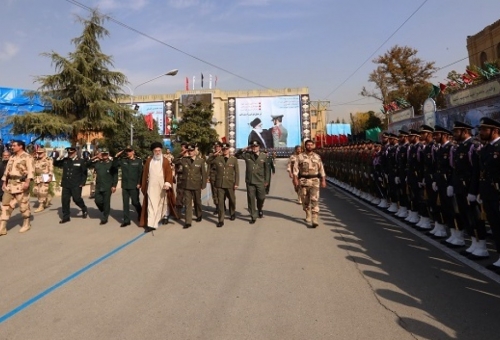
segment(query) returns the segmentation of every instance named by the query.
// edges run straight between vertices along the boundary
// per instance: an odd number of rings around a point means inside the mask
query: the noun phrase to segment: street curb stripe
[[[0,317],[0,324],[4,322],[43,298],[47,295],[59,288],[65,284],[71,281],[97,265],[107,259],[121,250],[135,242],[145,235],[145,233],[141,233],[140,235],[129,241],[121,245],[94,261],[72,274],[28,300]]]

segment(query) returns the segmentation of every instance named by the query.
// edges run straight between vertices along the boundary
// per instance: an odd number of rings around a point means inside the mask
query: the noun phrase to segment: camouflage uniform
[[[34,177],[35,184],[33,190],[33,192],[37,197],[39,204],[38,208],[33,212],[39,212],[44,210],[49,204],[52,198],[53,197],[49,197],[49,189],[50,183],[54,177],[53,172],[53,163],[52,159],[47,157],[44,149],[40,149],[36,152],[40,153],[43,152],[40,158],[35,159],[34,166],[35,164],[35,179]],[[50,176],[47,179],[47,175]]]
[[[1,222],[0,227],[0,235],[4,235],[7,233],[6,224],[10,217],[17,203],[19,204],[19,208],[23,218],[23,224],[19,232],[27,232],[31,227],[29,222],[30,218],[29,193],[29,189],[23,189],[23,184],[28,182],[34,178],[34,164],[33,157],[23,150],[21,153],[12,156],[8,161],[5,172],[2,178],[6,186],[2,202],[2,210],[0,218]]]
[[[293,167],[297,160],[297,154],[292,154],[289,158],[287,166],[287,172],[292,175],[293,175]],[[298,198],[298,204],[302,204],[300,189],[300,186],[295,187],[295,184],[294,186],[294,190],[297,194]]]
[[[325,178],[326,176],[321,158],[316,152],[303,152],[297,156],[297,160],[294,164],[293,171],[293,175],[299,179],[299,183],[303,209],[306,211],[306,221],[308,221],[309,208],[311,210],[312,220],[314,224],[317,224],[317,220],[319,211],[319,204],[320,178]]]

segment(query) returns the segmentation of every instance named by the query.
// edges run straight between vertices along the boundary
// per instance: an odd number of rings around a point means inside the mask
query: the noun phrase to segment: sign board
[[[392,123],[393,123],[404,120],[413,118],[414,116],[413,106],[405,109],[397,111],[397,112],[390,114],[390,119]]]
[[[491,97],[500,95],[500,83],[497,81],[494,81],[483,84],[451,94],[448,98],[450,106],[458,106],[463,105],[468,103],[485,99]]]

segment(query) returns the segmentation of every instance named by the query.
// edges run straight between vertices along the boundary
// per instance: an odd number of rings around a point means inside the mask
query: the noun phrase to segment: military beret
[[[434,132],[434,128],[433,128],[428,125],[424,125],[426,124],[420,126],[420,133],[424,132],[428,132],[430,133]]]
[[[497,129],[500,129],[500,122],[497,121],[488,117],[484,117],[480,119],[480,123],[479,127],[485,127]]]
[[[410,129],[409,132],[410,135],[419,136],[420,134],[420,132],[418,130],[414,129]]]
[[[163,146],[161,142],[153,142],[150,147],[151,152],[152,151],[157,148],[163,148]]]
[[[454,134],[449,130],[439,125],[436,125],[434,129],[434,133],[444,133],[450,135]]]
[[[470,125],[463,122],[457,121],[455,121],[454,124],[453,129],[472,129],[474,128]]]
[[[72,150],[76,151],[77,150],[75,146],[72,145],[72,146],[67,147],[64,149],[68,150]]]
[[[250,146],[260,146],[260,142],[256,140],[254,140],[250,142],[249,145]]]

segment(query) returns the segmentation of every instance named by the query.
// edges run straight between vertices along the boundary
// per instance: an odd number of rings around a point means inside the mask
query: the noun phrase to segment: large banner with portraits
[[[265,148],[293,147],[301,143],[301,117],[300,96],[296,95],[294,96],[260,97],[240,98],[235,98],[235,108],[234,112],[235,118],[236,148],[242,148],[248,146],[250,141],[257,140]]]
[[[145,116],[151,115],[153,119],[157,122],[158,126],[158,132],[160,135],[164,135],[165,129],[165,123],[164,102],[162,101],[160,102],[155,102],[139,103],[135,104],[140,108],[136,111]]]

